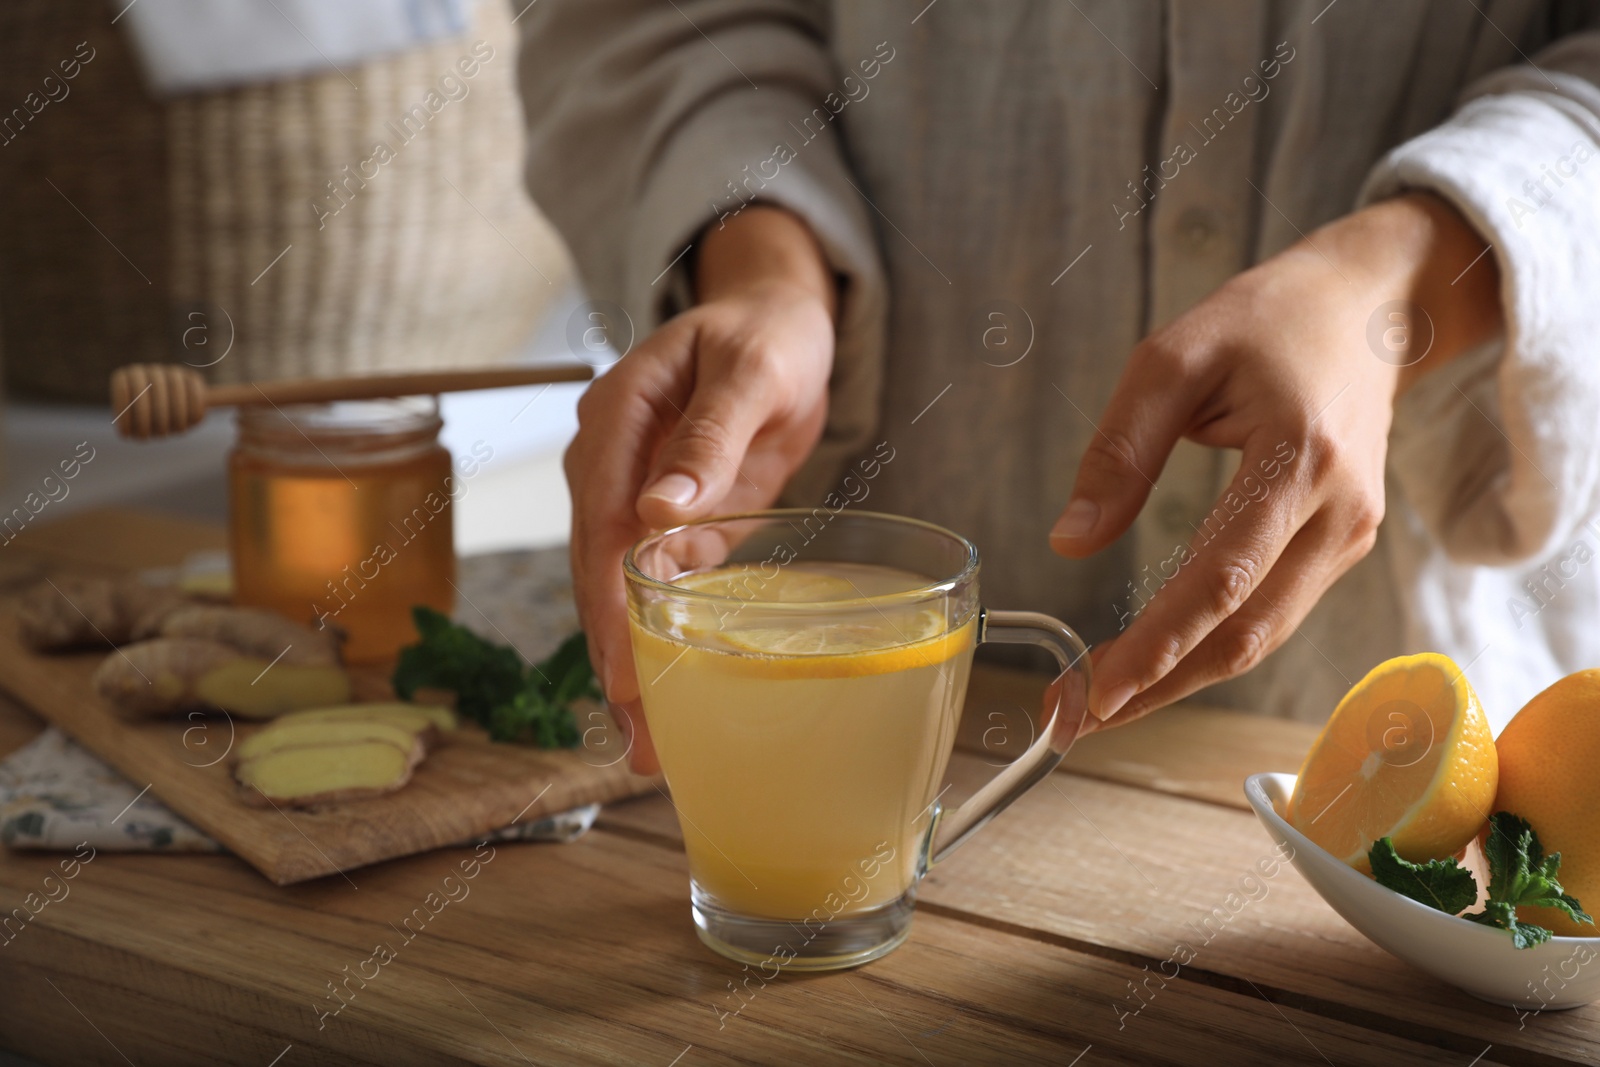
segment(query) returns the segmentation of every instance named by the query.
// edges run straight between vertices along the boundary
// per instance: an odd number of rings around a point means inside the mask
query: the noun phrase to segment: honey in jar
[[[464,491],[464,481],[453,473],[450,454],[438,441],[441,424],[436,397],[412,397],[319,404],[240,407],[237,444],[229,460],[231,549],[236,603],[269,608],[314,627],[337,626],[348,635],[344,656],[352,663],[383,661],[416,639],[410,608],[421,603],[449,614],[456,600],[452,502]]]

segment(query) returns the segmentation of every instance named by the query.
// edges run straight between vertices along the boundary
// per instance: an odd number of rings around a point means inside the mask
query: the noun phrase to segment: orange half
[[[1376,667],[1343,697],[1302,764],[1286,818],[1294,827],[1324,849],[1361,871],[1369,871],[1367,855],[1374,841],[1390,836],[1400,856],[1417,863],[1458,854],[1488,820],[1498,786],[1498,760],[1488,721],[1470,684],[1451,658],[1433,652],[1390,659]]]

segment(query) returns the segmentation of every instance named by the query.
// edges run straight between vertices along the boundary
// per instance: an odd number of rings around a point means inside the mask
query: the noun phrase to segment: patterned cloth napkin
[[[223,847],[177,816],[146,790],[139,789],[55,727],[51,727],[0,763],[0,842],[17,849],[71,850],[86,842],[99,851],[221,852]],[[494,841],[572,841],[590,829],[601,807],[595,804],[504,828],[485,836]],[[477,836],[465,845],[485,839]]]

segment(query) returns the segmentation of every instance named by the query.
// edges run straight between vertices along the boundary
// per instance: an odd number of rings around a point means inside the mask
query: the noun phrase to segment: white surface
[[[109,412],[97,406],[12,402],[4,405],[4,470],[0,480],[0,518],[23,506],[29,492],[45,497],[44,477],[59,474],[58,464],[85,441],[95,454],[70,483],[51,482],[48,490],[60,498],[46,504],[36,517],[39,522],[98,507],[135,507],[221,521],[227,518],[225,462],[234,440],[232,411],[216,411],[186,435],[150,442],[127,441],[117,436]],[[566,541],[570,508],[559,459],[577,428],[576,403],[586,386],[581,382],[442,395],[443,441],[455,457],[471,455],[474,445],[492,452],[457,503],[455,534],[459,554],[553,545]],[[568,360],[568,321],[583,308],[583,294],[573,287],[556,300],[523,354],[522,362]],[[602,367],[608,360],[584,351],[584,359]]]
[[[456,502],[455,536],[458,555],[472,555],[496,551],[552,546],[567,542],[570,521],[570,508],[559,449],[501,462],[498,458],[486,466],[470,484],[467,495]]]
[[[1287,774],[1256,774],[1245,780],[1245,795],[1269,835],[1282,846],[1292,847],[1291,863],[1333,909],[1375,944],[1422,971],[1488,1001],[1531,1010],[1574,1008],[1600,998],[1600,938],[1557,937],[1532,949],[1517,949],[1506,931],[1483,926],[1427,906],[1385,888],[1311,842],[1277,814],[1292,794],[1297,776]],[[1572,959],[1586,960],[1586,964],[1570,965]]]
[[[135,507],[221,521],[226,519],[226,457],[235,437],[231,412],[215,412],[189,434],[159,441],[133,442],[118,437],[106,412],[95,406],[11,403],[4,410],[5,472],[0,484],[0,516],[9,515],[34,493],[36,502],[54,495],[32,521],[44,522],[88,509],[112,506]],[[544,388],[498,390],[444,397],[445,442],[455,456],[469,455],[474,445],[494,450],[457,502],[456,546],[462,554],[555,544],[566,540],[570,511],[559,458],[576,427],[575,404],[583,385],[562,384]],[[86,442],[94,455],[71,481],[61,481],[59,465]]]
[[[440,396],[441,412],[446,424],[440,438],[453,455],[466,455],[475,443],[485,444],[495,451],[491,466],[508,460],[562,451],[577,429],[576,403],[587,383],[556,383],[546,385],[446,394]]]
[[[24,502],[28,494],[54,492],[60,499],[49,502],[36,518],[41,522],[91,508],[116,505],[133,506],[152,500],[159,509],[222,517],[225,513],[225,498],[206,499],[221,493],[225,456],[233,441],[232,413],[215,411],[187,435],[145,443],[130,442],[117,437],[109,411],[97,406],[11,402],[4,409],[5,467],[0,486],[0,513],[9,514]],[[43,480],[48,476],[60,477],[59,463],[86,444],[94,453],[75,478],[64,483],[65,493]]]

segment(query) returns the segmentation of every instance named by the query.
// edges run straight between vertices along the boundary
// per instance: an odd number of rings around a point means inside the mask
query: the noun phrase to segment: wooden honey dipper
[[[433,394],[524,385],[589,380],[594,374],[587,364],[566,364],[441,371],[319,379],[292,379],[231,385],[208,385],[197,370],[180,364],[131,364],[113,371],[110,381],[111,401],[115,424],[123,437],[146,439],[181,433],[198,424],[209,408],[258,404],[295,404]]]

